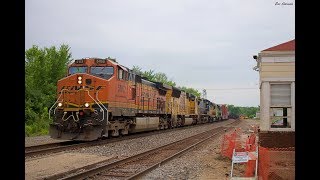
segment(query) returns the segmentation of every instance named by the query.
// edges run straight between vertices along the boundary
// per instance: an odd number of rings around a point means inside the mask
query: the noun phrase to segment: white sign
[[[248,152],[248,155],[249,159],[247,160],[257,160],[257,155],[258,157],[257,152]]]
[[[248,162],[248,160],[254,160],[256,161],[255,174],[255,178],[257,178],[258,161],[258,147],[256,147],[256,151],[254,152],[235,152],[235,149],[233,149],[232,163],[231,172],[231,179],[233,176],[233,171],[234,163]]]
[[[248,152],[234,152],[232,159],[233,163],[237,163],[248,162],[249,157],[248,156]]]

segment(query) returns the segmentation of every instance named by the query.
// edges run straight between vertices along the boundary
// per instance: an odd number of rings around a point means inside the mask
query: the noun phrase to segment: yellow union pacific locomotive
[[[199,99],[195,96],[179,89],[162,83],[149,81],[141,77],[131,70],[117,63],[114,59],[108,58],[105,59],[97,58],[76,59],[68,68],[68,75],[57,82],[57,100],[49,111],[50,118],[53,118],[53,122],[50,126],[49,133],[51,137],[55,139],[82,140],[90,141],[103,137],[124,135],[137,132],[164,129],[209,122],[219,119],[218,114],[219,106],[206,99]]]

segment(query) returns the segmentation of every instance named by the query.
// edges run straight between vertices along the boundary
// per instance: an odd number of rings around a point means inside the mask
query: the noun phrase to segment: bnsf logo
[[[83,86],[62,86],[60,90],[64,89],[73,90],[79,90],[83,88]],[[95,87],[89,86],[84,86],[85,89],[94,90],[94,88]],[[95,90],[99,90],[104,88],[106,86],[98,86]]]

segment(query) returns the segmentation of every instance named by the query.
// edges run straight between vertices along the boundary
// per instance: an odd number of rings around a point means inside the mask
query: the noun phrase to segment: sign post
[[[231,175],[229,176],[233,177],[233,166],[234,162],[233,164],[233,158],[235,150],[234,148],[233,150],[232,161],[231,174],[230,172]]]
[[[249,157],[248,156],[248,152],[235,152],[235,149],[233,149],[232,163],[231,172],[231,177],[233,177],[233,169],[234,163],[237,163],[248,162]]]
[[[256,151],[250,152],[247,151],[243,152],[235,152],[235,149],[233,149],[232,162],[232,164],[230,176],[232,179],[233,175],[234,163],[239,163],[248,162],[250,160],[254,160],[256,161],[255,172],[255,177],[257,177],[258,160],[258,148],[257,146]]]
[[[259,155],[258,146],[256,148],[256,157],[257,155],[256,164],[255,175],[256,179],[257,177],[258,173],[257,175],[258,165],[258,159]]]

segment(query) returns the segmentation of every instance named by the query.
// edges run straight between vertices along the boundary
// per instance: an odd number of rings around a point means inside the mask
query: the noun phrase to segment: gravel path
[[[67,172],[67,171],[85,166],[89,164],[100,162],[100,161],[112,158],[112,157],[101,156],[91,155],[93,154],[73,153],[63,153],[53,156],[48,156],[44,158],[38,159],[33,159],[25,162],[25,180],[43,179],[48,176],[60,173]]]
[[[67,140],[57,140],[53,139],[48,135],[44,135],[46,136],[41,136],[29,137],[25,137],[25,147],[33,146],[37,145],[46,144],[58,142],[62,142]]]
[[[226,179],[226,174],[230,174],[231,166],[231,160],[220,155],[222,135],[220,135],[219,138],[215,138],[212,142],[205,143],[201,145],[193,150],[178,158],[176,158],[170,161],[148,173],[141,178],[142,180],[146,179],[147,180],[151,179],[154,180],[171,179],[169,180],[182,179],[193,179],[197,180],[208,179]],[[240,124],[237,125],[237,127],[241,127],[242,130],[246,131],[251,124],[259,124],[259,122],[252,120],[242,120]],[[241,174],[243,170],[243,167],[239,167],[239,169],[235,169],[236,174]]]

